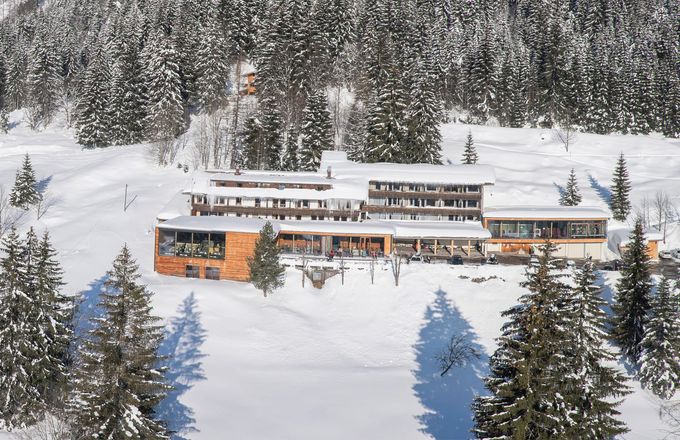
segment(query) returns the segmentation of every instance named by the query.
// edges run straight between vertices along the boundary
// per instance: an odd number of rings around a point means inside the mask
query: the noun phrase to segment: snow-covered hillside
[[[16,121],[20,115],[14,112],[11,133],[0,136],[0,184],[10,189],[24,154],[29,153],[51,206],[39,221],[32,211],[21,224],[49,230],[66,272],[67,291],[85,296],[86,304],[93,305],[106,270],[124,242],[130,246],[155,297],[155,312],[168,320],[168,343],[163,346],[166,354],[174,354],[169,373],[178,389],[163,406],[163,415],[189,439],[316,439],[465,439],[472,424],[468,407],[474,394],[484,392],[481,381],[502,322],[500,312],[513,304],[523,291],[518,284],[524,275],[521,267],[451,267],[443,265],[405,265],[398,289],[389,271],[380,271],[373,286],[367,271],[353,270],[347,274],[344,286],[336,276],[321,290],[301,286],[300,273],[289,272],[285,288],[265,299],[249,284],[165,277],[153,273],[153,230],[155,215],[191,178],[178,168],[156,168],[143,145],[82,151],[68,131],[56,128],[35,134]],[[568,154],[549,130],[493,128],[450,124],[444,127],[445,158],[458,163],[468,128],[472,130],[482,162],[496,166],[497,183],[487,204],[555,204],[571,167],[576,168],[586,204],[604,205],[616,156],[622,151],[628,159],[634,202],[663,189],[680,205],[680,142],[654,137],[580,135]],[[662,439],[665,427],[658,419],[659,401],[631,380],[634,391],[621,408],[631,431],[625,439]],[[486,353],[480,360],[441,379],[434,356],[453,333],[463,332]],[[610,299],[615,274],[601,280]],[[125,184],[134,202],[123,212]],[[498,277],[478,283],[474,278]],[[673,237],[677,246],[680,230]]]

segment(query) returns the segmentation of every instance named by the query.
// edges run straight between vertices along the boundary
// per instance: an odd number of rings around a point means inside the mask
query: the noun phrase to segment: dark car
[[[459,255],[453,255],[449,261],[449,263],[452,265],[463,265],[464,263],[462,257]]]
[[[613,260],[608,262],[603,266],[603,270],[608,271],[619,271],[622,269],[626,268],[627,266],[622,260],[616,259],[618,260]]]

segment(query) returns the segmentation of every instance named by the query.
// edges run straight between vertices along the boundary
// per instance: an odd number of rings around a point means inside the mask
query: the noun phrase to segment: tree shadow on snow
[[[206,338],[204,329],[200,321],[200,313],[197,309],[197,301],[193,292],[187,296],[179,307],[177,316],[171,318],[164,340],[158,350],[161,355],[167,357],[162,364],[167,370],[165,374],[168,384],[174,388],[159,405],[157,411],[158,418],[166,422],[169,430],[174,434],[170,437],[174,440],[185,440],[184,435],[200,431],[195,427],[194,411],[180,401],[181,396],[191,388],[195,382],[206,379],[203,370],[201,360],[206,355],[201,352],[201,347]]]
[[[608,188],[601,185],[599,183],[592,175],[593,174],[588,174],[588,180],[592,188],[596,191],[598,195],[602,200],[608,204],[610,204],[612,196],[612,191]]]
[[[421,431],[430,435],[437,440],[464,439],[472,437],[470,431],[473,427],[472,413],[470,407],[475,396],[486,392],[481,377],[488,373],[488,358],[483,349],[477,342],[477,337],[470,325],[462,316],[455,305],[450,304],[446,297],[446,293],[440,288],[435,292],[436,296],[435,301],[427,307],[424,318],[425,324],[420,330],[419,339],[415,346],[417,367],[414,373],[416,380],[413,390],[426,410],[424,414],[416,416],[421,424]],[[454,367],[442,378],[438,362],[435,358],[446,346],[452,335],[464,335],[468,343],[481,354],[479,359],[471,359],[462,367]]]
[[[560,198],[560,199],[565,195],[566,191],[565,187],[562,186],[554,182],[553,183],[554,187],[556,188],[559,194]]]
[[[107,274],[90,282],[88,286],[87,290],[81,291],[76,302],[76,308],[73,320],[73,330],[76,342],[76,346],[80,344],[79,341],[88,334],[89,331],[93,329],[92,319],[103,316],[104,311],[98,305],[100,299],[100,295],[104,287],[104,284],[108,278]]]
[[[37,189],[40,194],[44,194],[47,189],[53,178],[52,174],[49,176],[44,178],[37,182],[36,187]]]

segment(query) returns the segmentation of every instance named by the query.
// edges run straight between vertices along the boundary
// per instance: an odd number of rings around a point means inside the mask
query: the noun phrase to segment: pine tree
[[[5,107],[0,107],[0,133],[4,133],[4,134],[8,133],[9,129],[9,115]]]
[[[365,162],[366,124],[366,113],[364,105],[361,101],[356,100],[351,107],[349,113],[348,118],[343,137],[342,149],[347,152],[348,159],[358,162]]]
[[[462,162],[464,164],[477,164],[478,160],[478,157],[472,136],[471,129],[468,133],[467,138],[464,149],[463,157]]]
[[[262,143],[263,153],[261,165],[264,169],[273,170],[279,170],[281,167],[281,160],[283,145],[283,123],[280,110],[273,99],[265,97],[261,105],[261,110],[260,119],[262,126]]]
[[[404,158],[404,141],[406,134],[406,127],[404,121],[404,113],[406,106],[405,100],[406,96],[402,83],[395,73],[391,73],[386,80],[384,87],[378,90],[377,97],[372,101],[367,113],[365,150],[364,157],[367,162],[391,162],[402,163]]]
[[[565,298],[568,287],[561,279],[552,256],[556,249],[552,243],[547,243],[542,247],[538,264],[527,269],[527,281],[522,285],[530,291],[520,298],[520,304],[502,313],[509,320],[502,326],[502,336],[498,339],[499,347],[490,359],[490,374],[484,381],[491,395],[478,397],[473,404],[475,423],[474,433],[479,438],[567,438],[566,434],[574,425],[569,413],[568,398],[564,393],[560,379],[563,372],[564,352],[567,340],[562,302]]]
[[[620,221],[625,221],[631,210],[631,204],[629,198],[631,187],[627,166],[623,153],[620,154],[614,173],[611,199],[610,202],[610,208],[613,214],[613,219]]]
[[[311,93],[307,99],[307,104],[304,110],[301,131],[301,145],[298,152],[300,169],[306,171],[314,171],[319,168],[322,151],[327,150],[332,150],[334,146],[332,126],[325,93],[319,90]]]
[[[61,79],[59,74],[60,62],[56,49],[53,45],[45,17],[41,14],[36,31],[36,36],[33,41],[33,46],[30,52],[27,82],[30,106],[34,109],[35,115],[39,121],[45,124],[50,123],[56,108],[57,99],[60,88]]]
[[[273,228],[271,223],[267,222],[261,230],[255,246],[254,256],[248,260],[251,281],[255,287],[263,292],[265,297],[276,289],[283,286],[285,275],[285,270],[279,261],[280,249],[277,244],[277,235]]]
[[[240,156],[239,165],[244,168],[253,170],[262,169],[264,161],[264,136],[261,122],[257,116],[253,115],[247,119],[244,126],[243,143],[243,149]]]
[[[104,45],[99,43],[91,60],[84,75],[81,88],[76,125],[78,130],[78,143],[87,147],[104,147],[111,144],[111,124],[110,120],[109,95],[110,71],[108,54]]]
[[[299,136],[297,130],[291,126],[288,131],[285,154],[284,155],[282,165],[282,169],[286,171],[299,171],[299,160],[298,156],[299,142]]]
[[[146,128],[152,140],[164,140],[173,139],[183,131],[185,126],[183,88],[180,67],[178,63],[178,54],[172,40],[156,35],[147,47],[148,51],[146,57],[146,80],[148,97],[147,106],[147,115]]]
[[[640,366],[639,377],[642,387],[649,389],[661,399],[671,399],[680,386],[680,295],[675,292],[667,278],[663,277],[660,282],[655,296],[652,300],[649,320],[645,328],[644,336],[641,342],[642,352],[640,359]]]
[[[615,361],[615,355],[608,350],[605,344],[607,338],[606,329],[606,314],[603,308],[606,304],[601,295],[601,290],[596,284],[595,266],[590,260],[574,275],[574,287],[568,290],[565,298],[563,312],[566,317],[567,342],[565,346],[567,354],[564,358],[563,393],[567,397],[573,422],[565,438],[594,439],[612,438],[627,431],[625,424],[615,417],[620,414],[616,408],[621,402],[617,400],[630,392],[625,384],[626,377],[615,368],[605,364]]]
[[[0,259],[0,346],[4,348],[0,352],[0,428],[8,430],[25,427],[32,424],[40,418],[45,408],[43,389],[46,377],[38,362],[44,360],[45,346],[41,338],[40,329],[34,321],[34,302],[28,284],[26,245],[12,228],[1,244],[4,258]]]
[[[222,31],[219,27],[217,18],[212,18],[204,27],[203,37],[201,38],[197,61],[197,66],[198,76],[197,87],[200,101],[204,108],[211,112],[223,104],[227,94],[227,84],[229,79],[230,67],[225,56],[226,48],[227,44],[224,38]]]
[[[73,313],[72,301],[60,291],[64,283],[62,279],[63,272],[57,258],[57,254],[50,242],[49,235],[46,231],[42,239],[37,245],[35,253],[35,274],[33,278],[33,288],[35,296],[44,307],[40,314],[40,318],[46,335],[50,342],[48,351],[50,360],[49,371],[49,386],[44,392],[45,396],[51,400],[59,399],[62,391],[66,384],[67,374],[63,365],[67,362],[68,350],[72,335],[71,324]]]
[[[40,201],[41,196],[38,190],[34,171],[28,153],[26,153],[21,169],[17,170],[14,186],[10,195],[10,202],[12,206],[26,210]]]
[[[650,268],[650,259],[647,253],[647,248],[641,219],[638,219],[630,236],[630,241],[627,245],[623,257],[624,267],[621,272],[621,277],[617,285],[616,301],[612,307],[613,311],[611,337],[619,346],[623,354],[627,356],[632,362],[637,363],[642,349],[641,343],[647,323],[650,307],[650,298],[652,287]]]
[[[560,198],[560,205],[567,206],[576,206],[581,203],[582,199],[576,178],[575,172],[572,167],[566,187]]]
[[[405,111],[407,128],[407,137],[404,148],[405,152],[404,162],[411,163],[424,163],[437,164],[441,163],[441,135],[439,127],[441,120],[441,105],[433,90],[434,81],[425,68],[424,62],[420,61],[415,69],[410,99]]]
[[[163,337],[163,328],[159,324],[160,318],[151,315],[151,294],[145,286],[138,284],[138,266],[125,245],[116,258],[104,284],[105,290],[101,293],[99,306],[103,311],[103,316],[92,318],[93,328],[83,342],[79,355],[78,370],[73,384],[74,390],[71,402],[76,434],[81,438],[97,438],[147,440],[169,438],[163,424],[155,418],[155,408],[168,391],[162,372],[157,369],[160,359],[157,351]]]

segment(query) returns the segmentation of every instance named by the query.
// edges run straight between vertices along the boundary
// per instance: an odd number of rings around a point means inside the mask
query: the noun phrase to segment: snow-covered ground
[[[170,374],[178,389],[163,406],[163,415],[189,439],[241,438],[246,439],[426,439],[469,439],[471,398],[484,390],[481,381],[502,322],[500,312],[513,304],[522,291],[518,284],[524,276],[522,267],[451,267],[443,265],[404,265],[400,286],[396,288],[390,271],[379,271],[372,286],[368,270],[351,269],[342,286],[339,277],[330,279],[322,290],[301,286],[300,274],[290,270],[285,288],[265,299],[250,284],[164,277],[153,273],[153,230],[155,215],[191,178],[177,168],[156,168],[143,145],[81,151],[67,130],[52,128],[35,134],[19,123],[6,135],[0,135],[0,183],[9,189],[25,152],[29,153],[51,205],[40,221],[31,212],[21,224],[49,230],[65,268],[68,292],[85,296],[87,306],[93,304],[107,268],[125,241],[139,261],[144,280],[155,293],[155,312],[169,321],[169,332],[165,352],[177,354],[170,363]],[[634,202],[663,188],[680,206],[680,142],[654,137],[580,135],[568,154],[548,130],[493,128],[450,124],[444,128],[445,158],[458,163],[468,129],[472,129],[482,162],[496,166],[497,181],[487,205],[556,203],[571,166],[577,171],[586,204],[606,207],[605,200],[617,155],[622,151],[628,159]],[[631,380],[634,391],[621,408],[631,431],[625,439],[660,439],[666,434],[658,416],[659,402]],[[486,353],[480,360],[441,379],[434,356],[451,335],[462,331]],[[615,274],[601,280],[610,298]],[[123,212],[125,184],[133,203]],[[675,227],[669,247],[678,246],[680,231]],[[477,283],[471,279],[492,276],[499,277]]]

